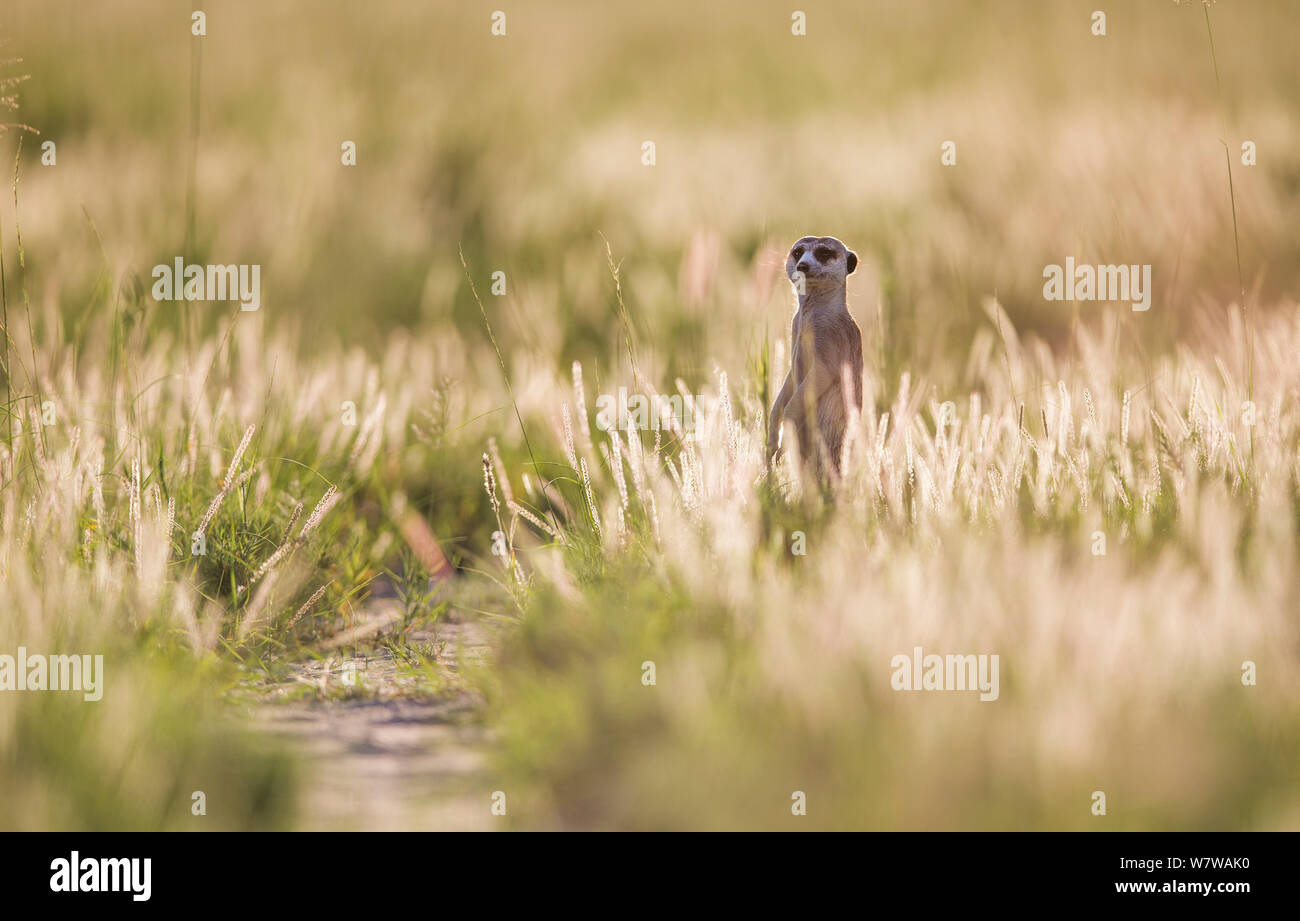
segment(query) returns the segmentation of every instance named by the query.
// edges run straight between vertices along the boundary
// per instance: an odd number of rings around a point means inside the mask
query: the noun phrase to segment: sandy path
[[[254,724],[280,741],[301,764],[303,785],[299,796],[296,829],[311,830],[491,830],[499,820],[490,813],[491,784],[488,769],[489,735],[478,718],[482,700],[464,690],[435,691],[419,687],[386,653],[332,660],[327,674],[324,662],[293,666],[291,678],[253,707]],[[441,624],[435,631],[412,639],[445,644],[438,661],[454,676],[460,664],[485,654],[490,634],[475,623]],[[286,700],[306,682],[318,688],[323,682],[336,693],[311,700]],[[355,699],[338,699],[347,668],[355,669],[356,681],[343,696],[356,693]]]

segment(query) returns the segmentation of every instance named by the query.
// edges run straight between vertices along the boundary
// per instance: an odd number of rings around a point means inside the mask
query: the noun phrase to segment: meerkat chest
[[[829,317],[818,314],[798,315],[795,320],[792,338],[792,362],[796,378],[800,378],[809,371],[831,346],[836,336],[837,323],[834,317]]]

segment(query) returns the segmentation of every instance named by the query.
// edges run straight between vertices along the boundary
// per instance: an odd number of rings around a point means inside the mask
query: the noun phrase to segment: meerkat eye
[[[835,252],[832,248],[824,246],[819,246],[814,251],[814,255],[817,260],[823,264],[832,260],[835,256]]]
[[[793,249],[791,255],[793,259],[797,260],[803,255],[804,251],[804,247],[800,246]]]

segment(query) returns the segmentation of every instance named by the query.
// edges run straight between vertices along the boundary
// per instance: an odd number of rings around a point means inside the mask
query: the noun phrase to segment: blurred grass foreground
[[[769,2],[611,6],[571,3],[230,4],[203,14],[157,0],[15,0],[0,15],[1,148],[5,430],[0,462],[0,829],[262,829],[306,827],[312,767],[247,719],[285,695],[327,709],[371,696],[466,697],[492,740],[490,767],[468,805],[501,828],[744,829],[1300,829],[1300,406],[1300,145],[1293,5],[1110,1],[1100,33],[1093,3],[833,3],[801,11]],[[864,411],[851,421],[842,478],[819,486],[790,454],[766,469],[766,411],[786,371],[792,297],[782,266],[789,243],[807,233],[838,235],[861,256],[847,293],[865,342]],[[1070,264],[1150,266],[1149,310],[1118,302],[1044,299],[1044,267]],[[258,309],[202,288],[192,300],[158,298],[156,266],[258,267]],[[33,656],[104,656],[102,699],[34,687],[18,650]],[[395,663],[400,680],[346,686],[293,681],[305,662],[336,669],[362,656]],[[937,691],[925,658],[996,665],[996,692]],[[612,431],[601,413],[621,391],[691,410]],[[493,629],[486,661],[457,661],[442,630],[472,621]]]

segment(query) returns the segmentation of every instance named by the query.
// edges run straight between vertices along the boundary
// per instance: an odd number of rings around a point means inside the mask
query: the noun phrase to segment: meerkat
[[[796,241],[786,258],[786,271],[798,293],[798,306],[791,323],[790,370],[773,404],[769,420],[768,457],[773,459],[780,450],[784,424],[789,423],[797,434],[801,456],[819,471],[825,470],[824,461],[838,474],[848,410],[847,399],[861,409],[863,360],[861,333],[846,304],[846,279],[857,267],[858,257],[837,238],[809,236]]]

